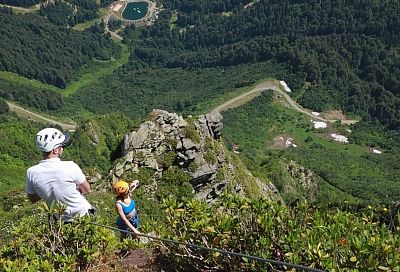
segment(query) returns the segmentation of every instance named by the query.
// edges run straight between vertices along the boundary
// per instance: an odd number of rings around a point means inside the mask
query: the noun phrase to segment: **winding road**
[[[58,125],[67,131],[75,131],[77,127],[75,124],[67,123],[63,123],[53,119],[41,115],[25,109],[15,104],[8,101],[6,101],[9,107],[10,111],[14,112],[19,116],[23,117],[39,122],[45,123],[49,123],[54,125]]]
[[[303,108],[288,95],[288,93],[281,88],[279,82],[275,80],[267,80],[255,86],[254,88],[247,92],[235,97],[220,105],[213,109],[212,111],[217,111],[221,112],[225,111],[229,109],[235,108],[248,102],[258,96],[264,91],[270,89],[275,91],[279,93],[286,101],[289,105],[297,111],[307,115],[313,118],[313,119],[325,122],[333,123],[337,121],[341,121],[341,123],[349,125],[358,122],[358,120],[346,120],[326,119],[320,116],[315,115],[311,113],[311,111]]]

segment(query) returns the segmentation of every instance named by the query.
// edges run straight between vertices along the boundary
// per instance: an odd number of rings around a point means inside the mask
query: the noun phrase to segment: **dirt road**
[[[39,114],[32,112],[21,107],[13,103],[7,101],[10,111],[16,112],[15,113],[19,116],[24,117],[35,121],[44,123],[48,123],[61,126],[64,130],[71,131],[75,131],[77,127],[76,125],[67,123],[63,123],[50,118],[45,117]]]
[[[233,98],[226,102],[220,105],[213,109],[213,111],[217,111],[222,112],[234,108],[238,107],[250,101],[261,94],[264,91],[269,89],[273,90],[277,92],[286,100],[288,104],[296,110],[311,117],[316,120],[333,123],[339,120],[328,120],[320,116],[313,115],[310,110],[305,109],[302,107],[289,96],[288,93],[281,88],[279,82],[274,80],[269,80],[261,83],[257,85],[252,89],[246,93],[245,93]],[[358,120],[340,120],[343,124],[347,124],[349,125],[358,122]]]
[[[264,91],[270,89],[277,91],[279,90],[279,89],[274,81],[264,81],[249,91],[231,99],[228,101],[220,105],[213,109],[213,111],[217,111],[222,112],[227,110],[230,109],[238,107],[250,101],[261,94]]]

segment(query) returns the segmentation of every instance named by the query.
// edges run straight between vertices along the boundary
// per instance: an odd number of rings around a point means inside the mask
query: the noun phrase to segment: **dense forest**
[[[322,110],[335,108],[361,115],[367,120],[374,119],[391,129],[400,130],[400,100],[399,96],[400,82],[399,25],[400,3],[396,1],[299,1],[284,1],[262,0],[246,6],[246,1],[220,1],[221,6],[217,7],[207,1],[171,1],[164,2],[178,14],[175,22],[173,10],[167,9],[152,28],[141,30],[141,44],[135,47],[128,66],[132,69],[148,66],[177,67],[188,69],[228,66],[272,60],[285,65],[286,69],[311,85],[299,100],[305,107],[317,110]],[[296,91],[300,89],[299,84],[292,85]]]
[[[0,97],[6,100],[15,101],[22,105],[42,111],[53,111],[59,109],[64,106],[64,102],[63,98],[60,93],[52,90],[43,89],[39,89],[34,87],[28,86],[22,86],[18,84],[12,82],[4,81],[0,81]]]
[[[44,2],[44,0],[2,0],[1,3],[2,4],[10,5],[12,6],[29,7],[38,4],[42,2]]]
[[[222,68],[206,68],[199,70],[187,70],[180,68],[169,69],[161,68],[135,70],[123,69],[94,83],[90,86],[83,88],[73,95],[65,99],[66,104],[63,110],[64,114],[83,109],[96,113],[104,114],[108,112],[119,111],[134,119],[140,119],[145,116],[155,108],[159,108],[180,113],[185,115],[203,113],[222,102],[221,98],[228,96],[232,93],[245,90],[244,88],[255,83],[266,75],[280,77],[285,75],[285,70],[279,65],[274,65],[270,63],[254,63],[256,64],[240,65]]]
[[[114,54],[118,53],[119,47],[110,40],[102,36],[94,31],[94,33],[89,30],[80,32],[65,28],[56,26],[45,19],[35,15],[30,14],[24,15],[9,15],[0,13],[0,34],[2,38],[0,41],[0,70],[8,71],[17,73],[31,79],[37,79],[52,85],[63,88],[70,82],[73,77],[75,70],[93,59],[107,60]]]
[[[60,1],[56,1],[40,5],[40,15],[46,16],[49,21],[57,25],[64,26],[73,26],[78,23],[80,23],[97,18],[97,14],[99,9],[99,5],[94,1],[71,0],[69,1]]]

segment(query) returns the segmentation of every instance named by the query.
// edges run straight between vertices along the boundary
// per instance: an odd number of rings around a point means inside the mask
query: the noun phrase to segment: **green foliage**
[[[41,0],[5,0],[1,3],[4,4],[14,6],[23,7],[27,7],[32,6],[41,2],[43,1]]]
[[[66,26],[70,24],[71,26],[75,25],[71,15],[73,14],[74,8],[74,7],[67,2],[57,1],[53,2],[55,3],[51,3],[43,4],[40,9],[40,15],[45,16],[52,23],[61,26]]]
[[[2,53],[0,65],[0,70],[14,72],[31,79],[36,79],[63,88],[70,82],[74,71],[94,58],[103,59],[105,50],[111,54],[118,53],[118,47],[109,40],[99,34],[86,31],[80,32],[55,26],[45,19],[35,15],[30,14],[24,15],[9,15],[0,13],[0,23],[5,34],[3,39],[0,40],[0,46],[2,49]],[[18,32],[14,31],[18,28]]]
[[[183,129],[183,131],[182,131],[185,137],[191,140],[195,143],[197,144],[200,143],[200,135],[193,123],[188,123]]]
[[[318,202],[325,205],[332,203],[339,205],[345,201],[356,203],[389,203],[399,198],[400,192],[397,185],[399,164],[399,143],[397,133],[386,132],[382,127],[365,124],[358,124],[353,126],[350,138],[353,143],[345,145],[334,142],[330,139],[330,130],[334,132],[340,129],[333,126],[324,132],[309,130],[309,120],[301,115],[276,103],[271,102],[271,94],[266,93],[256,98],[246,105],[224,113],[224,138],[228,144],[238,144],[242,151],[240,155],[246,163],[247,167],[257,175],[271,179],[273,183],[282,188],[287,184],[288,177],[278,165],[292,159],[319,176],[319,192],[317,196]],[[298,146],[294,148],[288,148],[277,145],[276,140],[279,136],[292,137]],[[353,144],[354,143],[384,148],[384,152],[380,155],[374,154],[367,147]],[[294,196],[303,193],[299,190]]]
[[[9,190],[18,188],[22,188],[23,183],[20,181],[23,181],[25,177],[26,172],[26,168],[25,163],[22,159],[15,158],[5,154],[0,154],[0,170],[2,174],[0,177],[0,194]]]
[[[250,200],[236,196],[227,195],[215,208],[198,201],[192,200],[181,203],[172,198],[166,199],[163,204],[167,215],[167,225],[170,226],[169,238],[220,249],[249,254],[255,256],[283,261],[325,270],[374,271],[378,266],[385,270],[396,271],[400,268],[400,240],[398,234],[399,228],[393,233],[384,225],[379,225],[376,220],[376,214],[372,211],[357,216],[351,213],[339,211],[323,212],[303,202],[291,208],[282,205],[265,199]],[[182,267],[196,267],[204,269],[210,267],[225,271],[239,271],[246,270],[259,271],[268,269],[269,265],[231,256],[169,244],[170,256]]]
[[[111,31],[115,31],[119,29],[120,27],[121,29],[121,23],[123,23],[119,20],[111,20],[108,22],[108,26]]]
[[[158,165],[162,167],[163,169],[167,169],[171,166],[172,166],[174,162],[176,157],[176,153],[173,151],[169,151],[161,154],[161,155],[157,157],[157,161]]]
[[[204,159],[208,162],[213,164],[217,162],[218,160],[216,156],[211,150],[207,150],[204,155]]]
[[[180,67],[184,69],[201,69],[213,67],[230,67],[245,64],[269,61],[282,64],[289,72],[279,78],[286,80],[303,106],[318,111],[335,108],[376,119],[388,128],[400,131],[400,116],[398,110],[399,98],[398,94],[400,73],[397,68],[399,64],[399,33],[394,30],[400,26],[395,14],[400,10],[396,1],[343,2],[332,4],[328,1],[281,1],[279,5],[273,0],[262,0],[252,3],[252,8],[240,8],[236,7],[249,1],[225,1],[221,2],[199,1],[192,3],[188,1],[174,0],[168,2],[169,7],[162,12],[157,23],[151,28],[142,30],[140,41],[131,40],[134,50],[127,67],[131,70],[147,66],[173,68]],[[298,94],[305,82],[309,82],[309,86],[303,93]],[[169,26],[174,19],[174,27]]]
[[[35,162],[41,159],[41,154],[37,150],[35,145],[34,136],[41,128],[40,124],[34,123],[29,123],[10,114],[4,114],[0,119],[0,154],[9,156],[15,159],[19,159],[25,164],[30,164]],[[2,158],[6,159],[5,157]]]
[[[3,6],[5,7],[0,7],[0,13],[9,14],[14,14],[13,9],[10,7],[9,7]]]
[[[150,184],[153,181],[154,177],[155,170],[151,168],[145,167],[140,167],[138,172],[136,173],[132,172],[128,172],[127,176],[122,177],[130,181],[137,179],[138,180],[144,185]]]
[[[59,93],[54,90],[49,89],[41,88],[34,86],[27,85],[19,82],[15,82],[6,80],[0,80],[0,97],[7,100],[15,101],[23,105],[42,111],[54,111],[60,109],[64,105],[64,101],[62,97]]]
[[[0,114],[3,114],[8,112],[9,111],[9,107],[5,100],[1,98],[0,99]]]
[[[133,70],[121,69],[109,76],[103,77],[89,85],[82,87],[66,99],[65,113],[75,114],[76,110],[86,110],[94,113],[101,114],[119,111],[135,120],[139,120],[146,117],[153,109],[158,108],[170,111],[175,111],[184,115],[203,113],[212,109],[234,93],[242,91],[241,87],[243,82],[247,82],[248,86],[265,77],[283,74],[281,66],[271,63],[261,63],[222,68],[213,68],[197,70],[167,69],[161,68]]]
[[[193,160],[189,163],[188,168],[188,170],[192,172],[193,173],[197,171],[199,166],[197,164],[195,160]]]
[[[68,0],[66,1],[55,1],[50,3],[42,4],[40,8],[40,15],[45,16],[51,22],[57,25],[64,26],[73,26],[78,23],[81,23],[97,18],[97,14],[99,10],[99,6],[96,1],[91,0],[87,1],[77,0]]]
[[[193,198],[194,194],[192,185],[189,182],[191,178],[187,173],[177,167],[173,166],[163,172],[162,178],[160,183],[157,188],[156,195],[160,200],[167,197],[172,196],[179,200]]]
[[[65,159],[73,160],[82,167],[96,168],[105,174],[110,169],[112,162],[115,158],[120,157],[120,144],[122,143],[124,135],[132,128],[134,127],[134,123],[121,113],[112,113],[107,115],[97,116],[88,119],[82,120],[80,127],[72,134],[72,144],[65,149]]]
[[[109,229],[101,229],[89,223],[93,220],[89,217],[77,218],[71,224],[64,224],[53,220],[51,215],[60,211],[62,212],[63,207],[59,205],[48,208],[44,203],[43,208],[45,211],[39,218],[31,216],[24,217],[19,224],[13,230],[14,239],[12,243],[3,246],[0,250],[0,266],[2,271],[16,271],[9,268],[22,269],[29,268],[29,271],[74,271],[87,269],[99,256],[107,254],[115,241],[115,236]],[[43,224],[46,212],[50,215],[48,224]]]

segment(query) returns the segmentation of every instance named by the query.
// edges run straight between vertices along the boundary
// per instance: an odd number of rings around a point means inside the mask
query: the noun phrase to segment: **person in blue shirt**
[[[116,196],[115,208],[118,214],[118,219],[117,217],[116,223],[118,227],[121,231],[121,241],[127,237],[127,233],[122,231],[128,231],[129,229],[135,234],[140,234],[139,230],[138,232],[139,222],[138,213],[136,209],[136,202],[130,197],[130,193],[139,186],[139,181],[135,180],[130,184],[124,181],[120,181],[116,182],[113,186]]]

